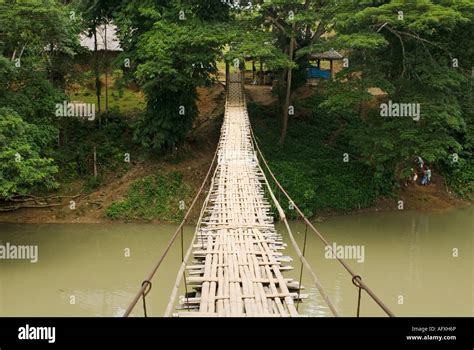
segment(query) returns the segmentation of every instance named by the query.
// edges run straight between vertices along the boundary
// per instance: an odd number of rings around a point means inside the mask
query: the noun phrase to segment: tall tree
[[[295,77],[293,73],[295,69],[305,70],[305,59],[304,54],[321,39],[322,35],[330,28],[333,15],[336,8],[336,1],[302,0],[257,0],[250,6],[240,8],[244,15],[237,17],[257,29],[272,36],[271,43],[280,51],[280,55],[276,55],[279,64],[272,63],[280,75],[278,94],[281,111],[281,117],[282,125],[279,143],[283,144],[287,133],[288,119],[292,93],[294,89]],[[285,63],[281,60],[281,54],[288,58]]]
[[[197,98],[196,87],[210,83],[217,70],[215,62],[220,55],[225,42],[225,31],[223,27],[228,19],[229,7],[223,3],[210,0],[193,0],[181,1],[173,0],[171,1],[126,1],[116,13],[115,21],[120,29],[121,42],[125,51],[123,57],[131,61],[135,79],[139,82],[146,95],[147,105],[146,111],[137,124],[135,136],[144,146],[156,150],[166,147],[171,148],[181,141],[190,129],[197,112],[196,102]]]
[[[88,33],[89,37],[92,37],[94,42],[94,61],[93,59],[95,82],[95,86],[97,102],[97,106],[99,113],[101,110],[101,89],[102,85],[100,79],[100,58],[98,52],[98,47],[99,43],[98,38],[98,30],[103,26],[107,31],[107,25],[112,17],[112,13],[116,6],[116,2],[112,0],[80,0],[77,6],[78,11],[80,12],[83,23]],[[106,73],[108,68],[107,57],[105,52],[104,58]],[[106,85],[106,111],[108,108],[108,91]]]

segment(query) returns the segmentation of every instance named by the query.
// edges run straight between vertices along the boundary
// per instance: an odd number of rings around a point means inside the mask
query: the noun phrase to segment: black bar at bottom
[[[335,346],[343,344],[352,345],[356,349],[370,345],[394,345],[403,348],[419,348],[474,349],[474,318],[315,318],[281,319],[253,318],[166,318],[0,318],[0,350],[14,349],[49,348],[64,349],[82,347],[86,349],[95,348],[102,344],[107,344],[107,350],[116,345],[118,349],[130,344],[134,350],[139,345],[156,344],[159,349],[169,342],[160,343],[161,337],[170,336],[186,345],[194,345],[202,337],[219,337],[226,336],[236,340],[232,343],[215,343],[220,347],[234,347],[242,336],[257,336],[270,342],[278,342],[281,337],[310,337],[311,347],[326,347],[328,343]],[[293,345],[306,347],[305,343]],[[54,326],[54,340],[52,335],[53,331]],[[44,339],[31,339],[40,337]]]

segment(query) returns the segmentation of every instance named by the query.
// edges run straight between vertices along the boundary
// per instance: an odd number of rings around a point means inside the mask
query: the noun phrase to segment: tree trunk
[[[108,72],[109,64],[108,66],[107,47],[107,23],[105,23],[104,26],[105,30],[104,37],[104,42],[105,70],[105,104],[106,118],[108,118]]]
[[[97,169],[97,159],[96,146],[94,146],[93,151],[93,159],[94,165],[93,163],[94,177],[96,178],[98,174]]]
[[[98,55],[97,34],[97,28],[95,22],[94,24],[93,32],[94,42],[94,64],[95,82],[97,101],[97,110],[100,114],[101,109],[100,104],[100,77],[99,68]]]
[[[255,62],[256,61],[252,60],[252,82],[254,83],[256,80],[256,69]]]
[[[280,145],[284,144],[286,136],[288,123],[288,116],[290,103],[291,91],[292,71],[292,67],[289,67],[287,71],[287,79],[285,99],[284,108],[282,112],[282,127],[279,142]],[[294,48],[295,41],[294,37],[291,37],[290,42],[289,54],[289,58],[291,63],[293,62]]]

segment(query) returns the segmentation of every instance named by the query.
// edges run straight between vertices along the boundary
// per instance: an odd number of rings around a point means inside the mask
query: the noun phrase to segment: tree
[[[58,122],[55,118],[55,104],[64,101],[66,97],[62,90],[65,86],[65,77],[68,71],[67,65],[60,62],[73,55],[78,44],[78,31],[77,22],[71,19],[68,6],[58,6],[57,1],[45,0],[45,1],[13,2],[0,5],[0,89],[1,123],[0,127],[1,145],[0,151],[2,159],[0,181],[2,199],[18,194],[24,194],[43,185],[46,189],[54,187],[53,174],[57,172],[51,157],[58,139]]]
[[[120,29],[119,35],[125,51],[123,56],[131,60],[134,76],[146,94],[147,106],[146,111],[136,125],[135,137],[143,146],[156,150],[173,148],[188,132],[197,113],[196,101],[197,97],[196,86],[209,84],[217,70],[215,63],[226,41],[224,25],[228,18],[228,5],[209,0],[189,0],[187,1],[125,1],[116,13],[115,20]]]
[[[259,30],[272,36],[271,43],[281,54],[273,56],[278,59],[279,63],[273,62],[269,63],[280,73],[279,85],[279,102],[281,109],[282,126],[279,144],[283,144],[287,133],[289,109],[291,102],[291,96],[294,89],[295,77],[293,73],[295,69],[305,70],[305,56],[321,38],[331,25],[331,20],[336,7],[336,1],[300,0],[260,0],[252,2],[253,6],[241,7],[242,15],[237,18]],[[282,61],[281,55],[287,56],[286,61]],[[303,76],[299,73],[297,77]]]
[[[0,198],[7,200],[17,195],[26,195],[36,188],[40,187],[50,189],[57,187],[53,174],[57,173],[58,169],[53,163],[53,159],[42,156],[42,149],[45,145],[43,134],[36,125],[27,123],[12,109],[4,108],[0,108]]]
[[[78,35],[79,29],[78,23],[70,13],[68,6],[58,6],[57,0],[47,0],[43,1],[34,1],[5,4],[0,4],[0,53],[11,60],[16,68],[25,69],[43,70],[47,72],[49,80],[57,86],[63,88],[65,81],[64,77],[70,70],[70,66],[64,63],[66,57],[72,57],[79,46]],[[23,63],[29,63],[29,67]]]

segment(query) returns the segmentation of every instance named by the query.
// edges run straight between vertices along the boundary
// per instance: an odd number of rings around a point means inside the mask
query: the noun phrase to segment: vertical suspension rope
[[[360,283],[361,281],[361,277],[358,275],[357,275],[352,278],[352,282],[358,289],[358,294],[357,311],[357,315],[356,317],[360,318],[360,311],[361,297],[361,293],[362,287]]]
[[[183,272],[183,277],[185,289],[186,303],[186,308],[189,312],[190,309],[189,304],[189,297],[187,285],[186,273],[186,269],[184,269]],[[181,258],[182,258],[181,262],[183,263],[184,261],[184,244],[183,231],[183,227],[181,227],[181,233],[180,231],[181,241]]]
[[[301,302],[300,296],[301,296],[302,277],[303,273],[303,263],[302,259],[300,259],[301,263],[299,280],[298,291],[298,299],[297,310],[299,309],[299,305]],[[305,229],[304,242],[303,246],[302,257],[306,256],[305,255],[306,246],[307,238],[307,229],[308,227],[306,222],[305,224]]]
[[[143,292],[142,296],[143,306],[144,313],[144,317],[147,318],[147,311],[146,306],[145,295]]]
[[[150,291],[152,287],[152,283],[148,280],[146,280],[142,282],[142,287],[145,287],[145,290],[144,288],[142,294],[142,298],[144,313],[144,317],[147,318],[146,298],[147,295]]]

